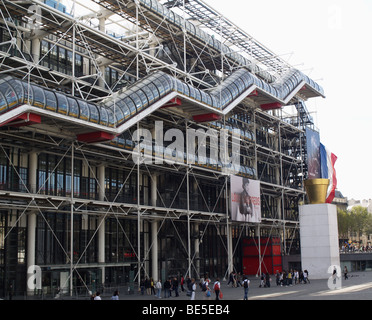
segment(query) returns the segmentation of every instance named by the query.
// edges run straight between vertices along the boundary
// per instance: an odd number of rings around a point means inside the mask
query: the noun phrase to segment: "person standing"
[[[195,300],[196,289],[196,285],[195,280],[193,277],[191,280],[191,300]]]
[[[192,287],[192,283],[190,282],[192,282],[189,276],[187,276],[186,280],[187,294],[189,294],[191,296]]]
[[[295,285],[298,284],[299,275],[298,270],[295,270],[294,273]]]
[[[216,295],[216,299],[214,300],[219,300],[220,290],[220,283],[219,278],[217,278],[214,284],[214,287],[213,288]]]
[[[280,274],[278,269],[276,272],[276,284],[278,287],[281,283],[280,282]]]
[[[161,297],[161,293],[162,287],[161,280],[159,279],[156,284],[156,297],[160,299]]]
[[[308,270],[304,270],[303,275],[304,273],[304,283],[310,283],[309,276],[308,277],[308,273],[309,275]]]
[[[146,291],[147,295],[151,295],[151,284],[150,279],[146,277],[144,284]]]
[[[151,294],[152,294],[156,295],[155,286],[155,284],[153,278],[150,279],[151,290]]]
[[[345,280],[348,279],[348,270],[346,266],[344,266],[344,278]]]
[[[287,285],[292,286],[292,282],[293,272],[291,269],[288,273],[287,280]]]
[[[244,296],[243,300],[248,300],[248,295],[250,280],[247,279],[247,277],[244,277],[243,282]]]
[[[181,279],[180,284],[182,292],[184,292],[184,287],[183,287],[185,280],[184,281],[184,276],[181,276]]]
[[[168,298],[170,297],[170,293],[171,285],[170,280],[166,280],[163,287],[164,287],[164,298]]]
[[[111,298],[111,300],[119,300],[119,292],[117,289],[113,294]]]
[[[234,285],[234,275],[232,271],[229,276],[229,280],[227,284],[228,286],[231,282],[233,287]]]
[[[236,285],[237,283],[237,287],[242,286],[241,279],[241,274],[239,271],[237,275],[237,280]]]
[[[179,284],[178,281],[177,277],[174,277],[172,283],[172,288],[175,293],[175,297],[178,297],[179,296],[178,289]]]
[[[265,278],[266,283],[266,287],[270,288],[271,283],[271,279],[269,274],[267,271]]]

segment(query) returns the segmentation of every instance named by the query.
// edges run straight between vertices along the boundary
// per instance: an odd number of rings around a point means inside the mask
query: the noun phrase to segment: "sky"
[[[229,0],[226,6],[226,0],[203,0],[272,51],[309,76],[324,88],[326,98],[309,99],[306,104],[319,130],[321,143],[338,157],[336,164],[337,188],[346,198],[359,200],[372,198],[372,170],[369,166],[372,162],[372,102],[370,101],[372,90],[372,0],[311,0],[262,0],[258,1],[244,0]]]

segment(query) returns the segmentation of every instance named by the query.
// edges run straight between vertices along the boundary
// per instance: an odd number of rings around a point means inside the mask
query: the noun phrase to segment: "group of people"
[[[160,279],[155,283],[152,278],[150,279],[146,278],[141,281],[140,288],[141,294],[154,295],[158,298],[171,298],[173,292],[175,297],[178,297],[180,291],[185,292],[186,290],[186,295],[190,297],[191,300],[195,300],[197,288],[199,286],[203,295],[203,299],[208,300],[214,299],[219,300],[223,297],[220,279],[218,278],[213,282],[207,277],[201,279],[198,286],[194,278],[187,277],[186,279],[182,276],[180,280],[176,277],[170,277],[162,284]],[[309,276],[309,272],[306,270],[291,270],[289,271],[282,270],[282,272],[276,271],[275,277],[277,286],[292,286],[293,284],[310,283]],[[248,293],[250,285],[250,281],[246,276],[242,276],[241,273],[231,272],[227,285],[231,285],[233,287],[242,287],[244,294],[244,300],[248,300]],[[271,287],[271,277],[269,273],[263,273],[260,279],[260,283],[259,287]],[[119,300],[119,294],[116,290],[112,296],[112,300]],[[98,292],[91,298],[95,300],[100,300],[100,293]],[[347,277],[347,268],[344,272],[345,280]]]
[[[146,291],[147,295],[156,294],[155,291],[155,286],[153,278],[149,278],[145,277],[147,278],[141,279],[140,284],[140,290],[142,296]]]
[[[172,292],[174,292],[175,297],[179,297],[179,282],[177,277],[167,279],[163,285],[160,279],[156,282],[155,287],[156,291],[155,295],[157,298],[161,298],[161,293],[163,288],[164,294],[164,298],[168,298],[172,296]],[[183,281],[181,278],[181,288],[183,292],[184,290],[183,285]]]
[[[364,245],[359,246],[354,244],[345,243],[342,247],[341,245],[340,252],[343,253],[365,253],[372,252],[372,246],[368,244],[366,246]]]
[[[190,286],[193,279],[191,279],[188,277],[186,281],[185,281],[184,277],[181,277],[180,282],[177,277],[169,277],[163,284],[160,279],[153,285],[150,284],[151,289],[153,286],[154,290],[155,291],[152,290],[146,293],[149,294],[153,294],[158,298],[168,298],[172,297],[172,293],[174,293],[174,296],[177,297],[179,296],[179,290],[180,288],[183,293],[185,290],[184,285]],[[162,297],[162,293],[163,291],[163,295]]]
[[[191,300],[195,300],[196,292],[198,287],[199,286],[203,294],[203,298],[208,300],[212,298],[212,293],[216,294],[215,295],[215,299],[218,300],[220,299],[222,295],[220,282],[218,277],[211,288],[211,282],[208,277],[201,279],[198,285],[197,284],[195,279],[188,276],[187,275],[186,279],[182,276],[179,282],[177,277],[170,278],[162,284],[159,279],[155,285],[156,292],[155,295],[158,298],[162,298],[162,291],[164,292],[163,297],[168,298],[172,297],[172,292],[174,292],[174,296],[177,297],[179,296],[179,291],[186,292],[186,295],[190,297]]]
[[[98,290],[96,293],[91,295],[91,300],[102,300],[101,298],[101,294]],[[111,298],[111,300],[119,300],[119,291],[117,290],[115,290]]]
[[[240,272],[236,273],[237,272],[231,272],[229,276],[229,280],[227,284],[229,286],[231,282],[232,287],[237,287],[242,286],[242,276]]]
[[[290,286],[303,283],[303,284],[310,283],[308,270],[303,270],[305,271],[299,270],[292,270],[288,271],[288,272],[284,270],[280,273],[277,269],[275,276],[276,280],[276,285],[279,286]]]

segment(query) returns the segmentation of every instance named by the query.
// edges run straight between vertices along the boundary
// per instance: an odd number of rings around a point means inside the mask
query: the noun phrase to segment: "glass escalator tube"
[[[100,104],[99,106],[100,120],[99,124],[104,126],[108,126],[108,114],[106,108],[102,105]]]
[[[115,108],[116,119],[117,121],[116,125],[119,126],[125,122],[130,116],[130,112],[131,113],[129,108],[125,103],[124,101],[120,99],[116,99]],[[117,110],[120,109],[121,113],[123,116],[119,121],[120,115],[120,113],[117,113]]]
[[[7,102],[7,109],[10,110],[19,105],[19,100],[20,100],[17,93],[13,87],[13,86],[9,84],[9,82],[5,80],[10,78],[11,77],[6,77],[3,82],[0,83],[0,90],[2,93]],[[32,86],[30,89],[31,96],[33,96]],[[28,99],[26,103],[32,105],[32,103],[28,103]],[[23,86],[25,86],[24,82],[23,84],[22,82]]]
[[[192,86],[188,84],[185,84],[188,86],[189,92],[189,97],[193,99],[196,99],[196,95],[195,88]]]
[[[115,127],[115,120],[114,111],[112,109],[112,105],[111,107],[106,109],[108,116],[108,127],[112,127],[111,128]]]
[[[0,90],[0,114],[4,113],[8,108],[7,100],[5,98],[2,92]]]
[[[153,83],[156,87],[159,93],[159,97],[162,98],[166,93],[166,88],[165,88],[163,83],[159,78],[159,77],[155,78],[154,78],[152,82],[153,82]]]
[[[169,10],[166,16],[166,17],[171,24],[176,25],[175,20],[175,15],[173,11]]]
[[[50,110],[56,112],[57,110],[57,98],[55,92],[54,92],[50,90],[44,89],[45,97],[46,101],[45,104],[45,108],[46,110]]]
[[[63,93],[56,92],[57,102],[57,112],[64,115],[68,114],[69,105],[67,99],[66,95],[62,94]],[[86,120],[88,120],[87,118]]]
[[[193,36],[195,37],[196,32],[196,28],[195,25],[186,20],[185,22],[185,26],[187,31],[188,32]]]
[[[204,91],[200,90],[201,96],[201,102],[202,102],[207,105],[213,107],[212,100],[212,98],[210,94]]]
[[[129,118],[130,118],[136,114],[137,112],[136,106],[134,102],[129,96],[124,96],[126,97],[122,98],[123,104],[124,102],[129,109],[130,113]]]
[[[37,107],[42,108],[44,109],[45,105],[45,97],[44,90],[38,86],[36,85],[32,85],[32,86],[34,93],[34,98],[33,105]],[[68,107],[68,104],[67,105]]]
[[[186,83],[179,81],[180,82],[180,86],[177,85],[177,88],[179,88],[179,92],[184,95],[189,97],[190,95],[190,89],[188,85]]]
[[[144,91],[143,90],[142,86],[138,86],[135,90],[135,92],[139,97],[141,101],[141,104],[139,108],[137,108],[137,110],[138,112],[142,110],[147,108],[149,105],[149,101]]]
[[[228,87],[226,87],[222,89],[221,94],[221,103],[222,107],[225,107],[229,105],[234,99],[233,94]]]
[[[18,100],[17,104],[19,105],[24,104],[24,97],[25,99],[24,92],[24,88],[21,81],[17,79],[9,77],[6,77],[7,81],[13,89],[14,91],[17,95]]]
[[[87,121],[91,120],[90,119],[90,111],[87,103],[83,100],[78,99],[79,111],[79,119]]]
[[[79,117],[79,108],[78,103],[74,98],[68,97],[69,106],[68,115],[72,117],[77,118]]]
[[[100,115],[99,111],[98,106],[92,103],[88,103],[87,102],[90,113],[90,117],[89,121],[97,124],[100,123]]]
[[[154,97],[154,102],[157,102],[160,98],[160,94],[157,87],[156,86],[152,81],[150,81],[147,86],[149,89],[150,90],[151,90]]]
[[[151,81],[147,79],[143,81],[142,80],[142,84],[141,88],[147,97],[149,106],[151,105],[157,100],[158,94],[155,90],[154,92],[154,86],[151,82]]]
[[[124,114],[122,110],[118,105],[117,102],[118,101],[116,98],[111,101],[107,102],[106,102],[105,106],[108,111],[109,117],[109,126],[112,126],[110,125],[112,122],[113,126],[116,126],[120,124],[124,121]],[[112,120],[110,120],[110,117],[112,117]]]
[[[131,89],[130,89],[125,92],[125,93],[133,102],[136,108],[136,115],[142,108],[142,102],[140,98],[136,92]]]

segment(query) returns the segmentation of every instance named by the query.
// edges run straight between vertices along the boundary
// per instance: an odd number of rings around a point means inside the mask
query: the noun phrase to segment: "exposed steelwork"
[[[303,182],[307,175],[305,127],[315,125],[305,106],[306,99],[324,97],[324,90],[305,74],[296,69],[201,0],[180,1],[132,0],[1,1],[0,6],[0,247],[6,257],[17,256],[16,260],[0,258],[2,287],[12,283],[19,291],[38,292],[26,286],[27,267],[39,265],[46,276],[45,290],[52,294],[57,285],[67,294],[97,290],[96,284],[139,285],[145,277],[161,278],[176,275],[223,277],[233,270],[242,271],[241,239],[245,237],[279,237],[283,256],[299,249],[298,205],[305,197]],[[169,128],[184,134],[189,130],[227,132],[238,139],[229,141],[229,151],[236,142],[240,147],[240,166],[235,175],[260,181],[262,223],[241,223],[231,220],[229,172],[211,157],[214,146],[210,136],[198,145],[208,152],[189,150],[187,141],[179,156],[182,161],[172,162],[174,155],[167,147],[173,142],[163,137]],[[142,128],[152,133],[148,151],[135,149],[135,133]],[[133,156],[142,156],[144,161],[134,162]],[[8,245],[17,237],[16,248]],[[261,256],[257,273],[262,273]],[[163,130],[155,130],[160,121]],[[17,268],[22,276],[14,275]]]

